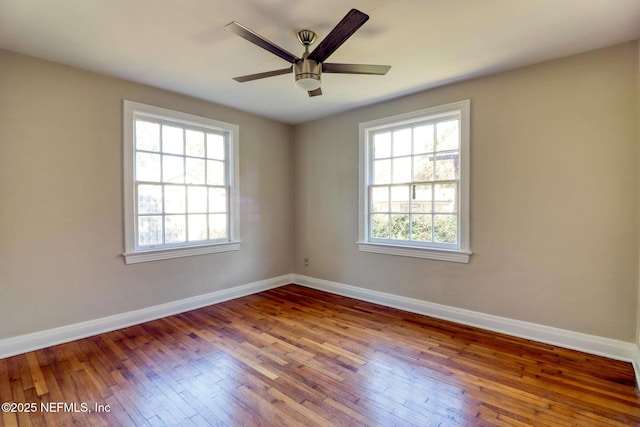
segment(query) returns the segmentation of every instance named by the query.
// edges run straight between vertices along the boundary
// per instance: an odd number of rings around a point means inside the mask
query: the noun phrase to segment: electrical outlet
[[[309,266],[309,258],[304,258],[304,264],[305,266]]]

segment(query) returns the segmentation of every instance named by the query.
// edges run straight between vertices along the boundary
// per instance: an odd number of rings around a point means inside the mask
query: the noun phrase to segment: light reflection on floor
[[[455,422],[459,414],[464,412],[464,406],[470,403],[465,395],[464,389],[456,385],[455,378],[451,375],[429,369],[416,363],[416,360],[398,358],[380,351],[376,351],[368,355],[367,365],[362,367],[360,373],[367,379],[366,396],[374,405],[369,408],[373,413],[379,412],[382,417],[386,413],[391,413],[401,419],[411,420],[412,424],[417,420],[421,420],[427,425],[440,425],[443,421]]]

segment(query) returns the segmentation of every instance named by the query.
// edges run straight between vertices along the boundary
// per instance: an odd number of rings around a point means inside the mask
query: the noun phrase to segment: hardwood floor
[[[13,402],[8,411],[3,411],[0,424],[7,426],[117,425],[311,426],[350,426],[589,425],[616,426],[640,425],[640,397],[630,364],[476,329],[296,286],[291,285],[105,334],[0,360],[0,402]]]

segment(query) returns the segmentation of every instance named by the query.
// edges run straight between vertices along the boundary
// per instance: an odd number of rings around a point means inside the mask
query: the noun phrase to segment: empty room
[[[306,1],[0,0],[0,426],[567,426],[640,426],[640,3],[636,0],[402,0]]]

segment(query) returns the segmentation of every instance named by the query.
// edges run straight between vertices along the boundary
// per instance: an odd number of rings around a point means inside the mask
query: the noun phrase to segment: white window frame
[[[124,182],[124,218],[125,250],[123,254],[126,264],[130,264],[151,261],[214,253],[239,250],[241,241],[239,231],[239,129],[237,125],[163,108],[131,101],[123,100]],[[229,239],[217,242],[189,242],[175,246],[153,249],[137,248],[137,204],[135,188],[135,120],[144,117],[173,123],[186,127],[205,128],[225,133],[227,138],[227,157],[226,161],[229,192],[228,208],[229,222]]]
[[[359,124],[359,239],[357,243],[360,251],[366,252],[465,263],[469,262],[472,253],[470,249],[469,192],[470,182],[470,99],[412,112],[365,122]],[[444,245],[431,244],[418,245],[414,242],[394,240],[384,241],[369,238],[369,187],[371,179],[371,165],[372,145],[371,136],[373,132],[383,129],[411,124],[458,112],[460,119],[460,146],[459,157],[458,244],[453,247],[443,247]]]

